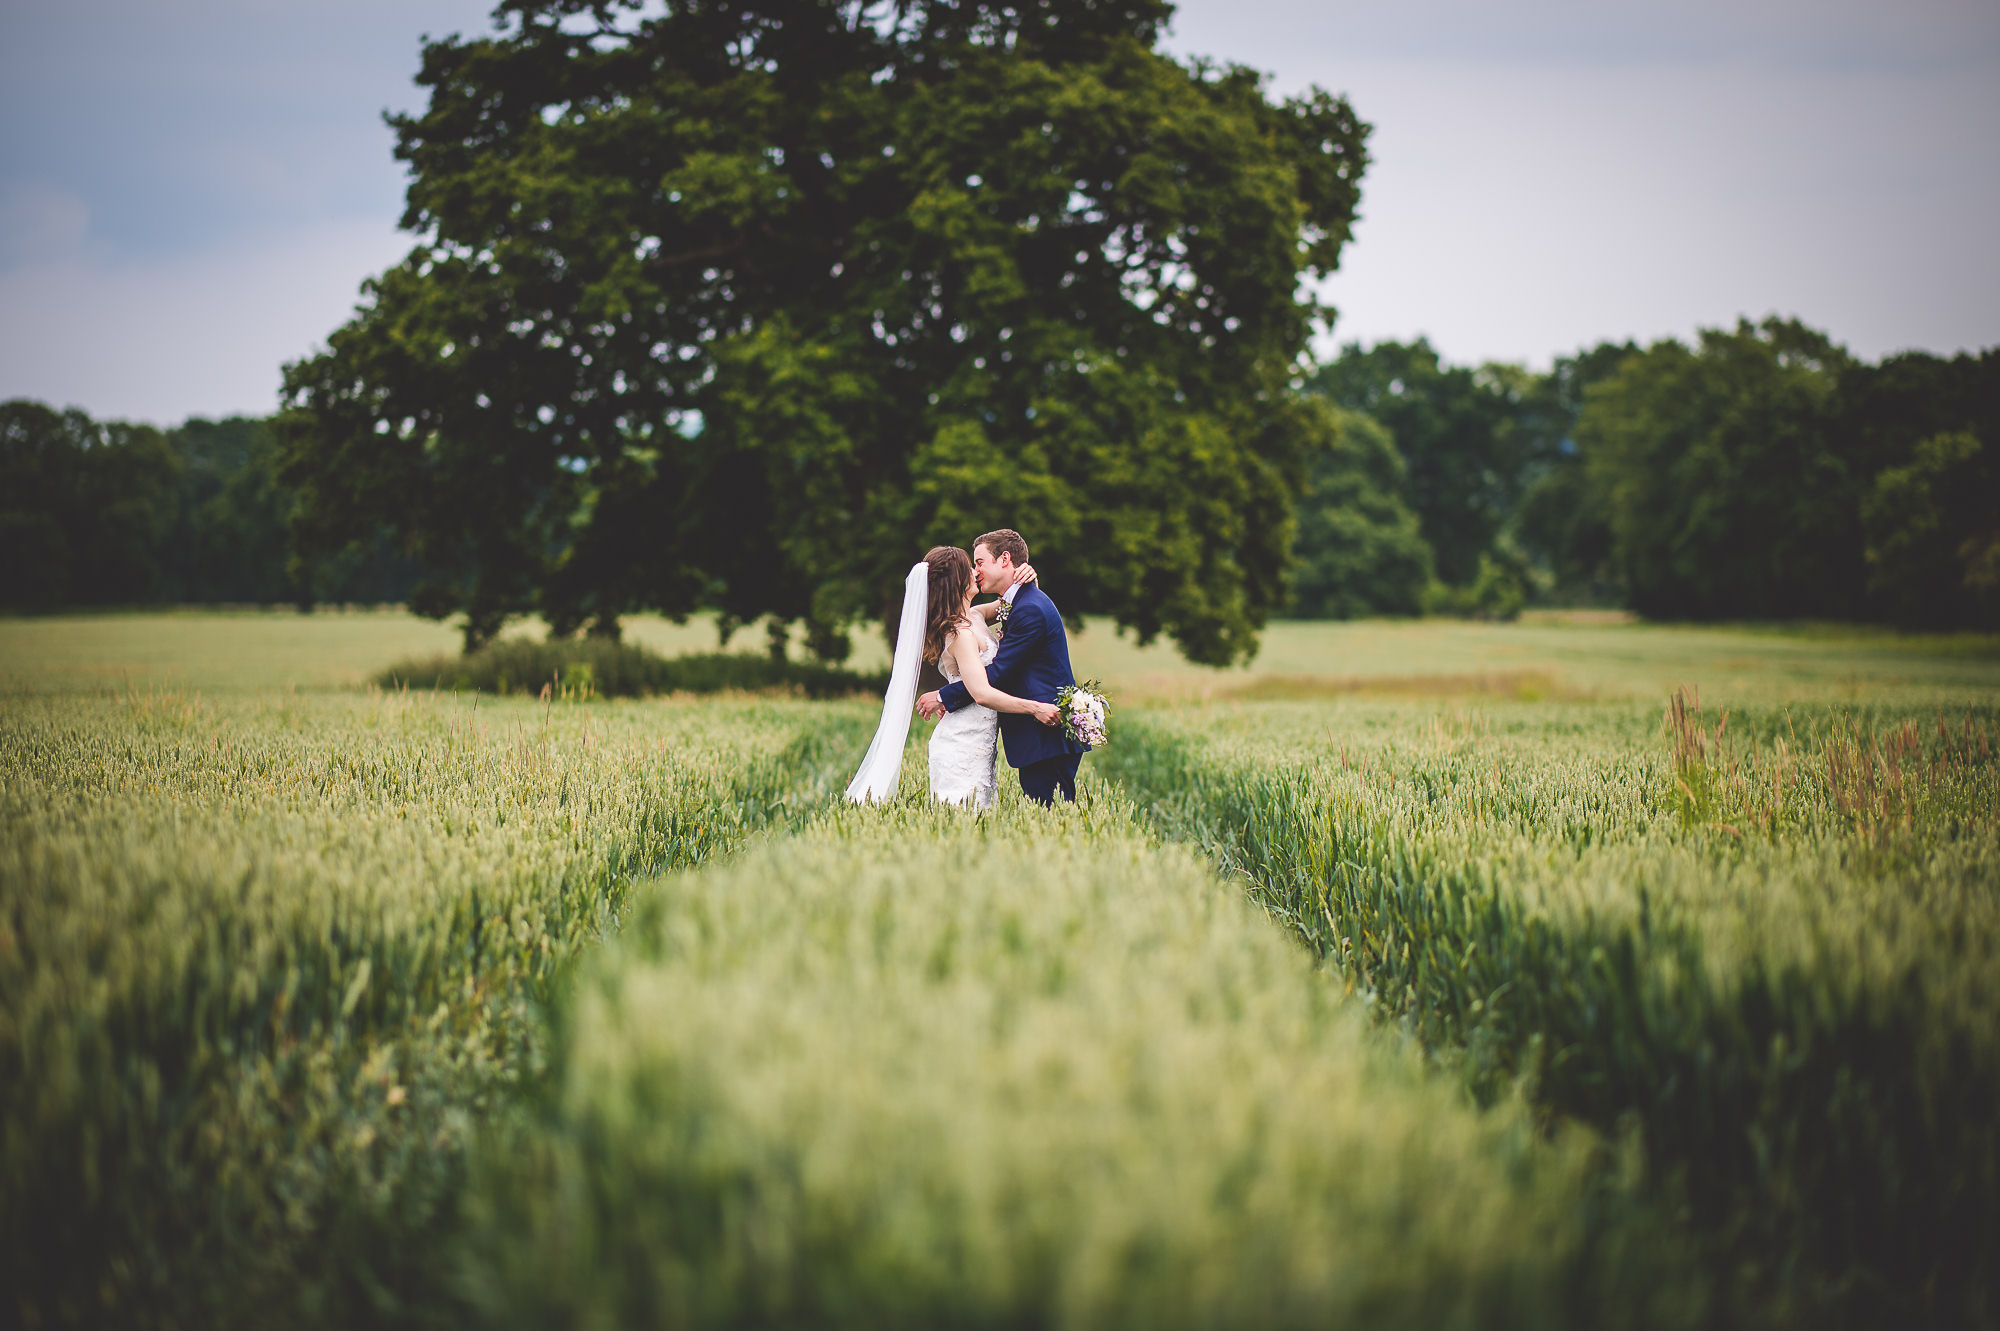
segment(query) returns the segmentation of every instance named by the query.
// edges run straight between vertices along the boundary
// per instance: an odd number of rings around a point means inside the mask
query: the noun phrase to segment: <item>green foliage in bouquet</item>
[[[1070,739],[1095,747],[1100,747],[1108,743],[1108,722],[1110,704],[1101,684],[1095,678],[1078,684],[1069,685],[1058,691],[1056,703],[1062,714],[1063,731]]]

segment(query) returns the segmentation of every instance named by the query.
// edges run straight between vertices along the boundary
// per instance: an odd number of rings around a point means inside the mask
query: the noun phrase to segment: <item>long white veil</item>
[[[855,776],[846,791],[847,799],[856,803],[891,800],[896,795],[916,692],[928,604],[929,566],[920,560],[908,572],[890,681],[886,691],[882,716],[872,742]]]

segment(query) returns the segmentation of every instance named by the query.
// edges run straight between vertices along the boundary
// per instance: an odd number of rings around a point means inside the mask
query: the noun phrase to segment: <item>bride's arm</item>
[[[1031,715],[1045,724],[1056,724],[1061,716],[1054,704],[1023,699],[996,689],[988,681],[975,636],[964,631],[954,635],[947,647],[958,665],[962,681],[975,702],[995,711]]]

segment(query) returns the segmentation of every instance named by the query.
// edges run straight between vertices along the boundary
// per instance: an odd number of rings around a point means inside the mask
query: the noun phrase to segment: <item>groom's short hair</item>
[[[1029,560],[1028,546],[1019,533],[1011,529],[1000,529],[980,535],[974,542],[974,549],[983,544],[994,557],[1009,556],[1017,567],[1027,564]]]

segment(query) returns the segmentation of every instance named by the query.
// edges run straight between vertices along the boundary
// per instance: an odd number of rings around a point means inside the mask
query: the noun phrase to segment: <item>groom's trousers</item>
[[[1065,802],[1075,802],[1075,778],[1080,762],[1081,754],[1060,754],[1055,756],[1022,766],[1018,770],[1023,792],[1031,799],[1045,805],[1053,805],[1055,792],[1059,789]]]

